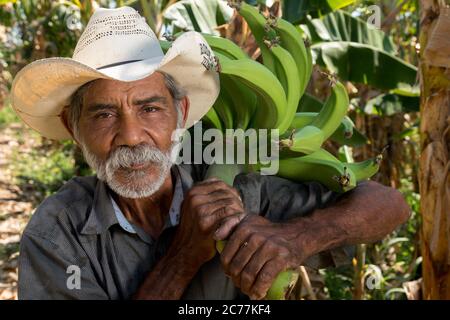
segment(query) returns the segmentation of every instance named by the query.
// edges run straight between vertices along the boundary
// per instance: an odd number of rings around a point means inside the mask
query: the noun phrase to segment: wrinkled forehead
[[[156,72],[151,75],[142,79],[134,81],[124,81],[104,79],[98,79],[93,81],[87,85],[86,92],[84,96],[84,101],[108,99],[113,99],[126,97],[139,98],[146,97],[153,94],[170,97],[170,94],[165,83],[164,76],[160,73]]]

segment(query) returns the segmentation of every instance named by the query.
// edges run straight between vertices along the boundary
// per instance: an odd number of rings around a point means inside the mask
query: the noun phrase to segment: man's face
[[[94,81],[90,86],[84,96],[79,125],[79,137],[82,150],[89,165],[95,169],[99,178],[105,181],[115,192],[124,197],[131,198],[137,198],[149,196],[159,189],[167,176],[171,165],[170,156],[173,144],[171,137],[173,132],[177,127],[178,120],[182,121],[169,91],[166,86],[163,74],[155,73],[144,79],[131,82],[125,82],[101,79]],[[181,118],[186,112],[186,105],[181,103]]]

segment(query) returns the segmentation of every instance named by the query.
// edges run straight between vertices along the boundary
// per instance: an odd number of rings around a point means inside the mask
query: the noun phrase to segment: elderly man
[[[178,128],[187,128],[204,115],[217,97],[219,88],[217,74],[209,47],[197,33],[190,32],[178,38],[164,57],[152,31],[132,8],[97,9],[75,49],[74,58],[54,58],[37,61],[24,68],[16,77],[12,88],[13,105],[20,117],[30,126],[44,135],[53,139],[73,138],[81,148],[88,164],[97,172],[96,176],[73,178],[38,207],[24,232],[21,242],[19,272],[19,299],[211,299],[264,298],[276,275],[286,269],[306,265],[318,268],[343,264],[351,260],[349,245],[378,241],[409,217],[409,209],[399,192],[372,182],[364,183],[341,197],[317,183],[298,184],[273,176],[263,176],[255,173],[237,175],[232,188],[218,179],[205,179],[205,167],[186,164],[172,166],[171,154],[174,149],[171,133]],[[227,243],[221,255],[216,254],[215,241],[226,239]]]

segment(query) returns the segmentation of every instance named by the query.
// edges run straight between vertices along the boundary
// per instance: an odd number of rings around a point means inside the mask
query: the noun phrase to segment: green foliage
[[[389,116],[399,112],[419,112],[420,106],[420,98],[393,94],[381,94],[367,102],[363,110],[368,114],[377,114]]]
[[[356,128],[353,128],[353,135],[349,138],[344,136],[344,131],[338,131],[333,134],[332,140],[343,146],[344,145],[355,147],[359,147],[365,145],[368,141],[367,137]],[[306,92],[302,97],[297,108],[297,112],[319,112],[323,106],[323,102],[311,95]]]
[[[20,120],[10,105],[5,105],[4,107],[0,106],[0,128],[1,128],[5,125],[10,123],[17,122]]]
[[[282,2],[283,6],[283,18],[289,21],[294,24],[304,22],[308,14],[314,17],[318,17],[330,12],[343,8],[347,6],[356,2],[355,0],[317,0],[313,1],[305,0],[285,0]]]
[[[342,79],[357,83],[369,85],[382,90],[401,89],[412,88],[416,83],[417,68],[394,56],[372,46],[358,43],[337,41],[316,44],[311,47],[314,52],[317,59],[317,63],[325,67],[332,72],[337,74]]]
[[[320,273],[324,276],[325,282],[325,293],[328,295],[329,299],[338,300],[352,300],[352,291],[353,281],[352,283],[353,275],[353,271],[351,266],[344,266],[338,268],[332,269],[320,270]]]
[[[367,22],[352,16],[350,13],[340,10],[328,14],[321,18],[307,20],[305,25],[302,25],[302,29],[306,32],[313,43],[337,41],[352,42],[369,45],[382,50],[387,53],[396,54],[397,48],[391,37],[386,34],[382,31],[373,27],[369,26]]]
[[[407,222],[381,241],[373,245],[367,247],[365,271],[369,269],[369,265],[378,266],[382,274],[382,278],[380,284],[380,288],[369,289],[365,286],[365,292],[364,299],[390,300],[391,299],[406,299],[402,283],[420,278],[420,269],[421,259],[419,251],[418,233],[420,229],[420,195],[414,191],[414,187],[411,179],[403,179],[400,190],[403,194],[407,202],[411,209],[411,217]],[[353,282],[353,266],[349,265],[334,269],[320,270],[325,278],[325,293],[328,293],[330,299],[352,299],[352,293],[354,289]]]
[[[12,158],[12,171],[16,181],[15,182],[20,186],[22,190],[31,190],[33,193],[32,199],[37,203],[58,190],[61,186],[75,175],[75,170],[73,154],[74,145],[72,141],[67,141],[63,143],[53,143],[40,137],[37,133],[32,132],[32,137],[42,143],[37,147],[32,147],[28,152],[21,152],[19,147],[13,151]],[[19,140],[19,144],[26,142]]]
[[[221,25],[229,21],[233,13],[233,9],[227,6],[226,2],[222,0],[206,0],[202,2],[193,0],[182,0],[168,7],[164,13],[164,17],[172,30],[173,34],[174,34],[180,31],[196,31],[210,34],[219,35],[219,32],[216,30],[217,26]]]

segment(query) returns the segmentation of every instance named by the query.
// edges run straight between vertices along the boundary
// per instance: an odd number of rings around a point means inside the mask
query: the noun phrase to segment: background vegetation
[[[366,159],[379,153],[387,146],[382,167],[375,180],[401,190],[412,210],[412,217],[407,223],[378,243],[358,246],[357,253],[352,265],[332,270],[307,270],[313,293],[304,282],[298,289],[296,297],[310,299],[410,299],[419,297],[421,276],[420,225],[420,201],[418,177],[418,156],[420,152],[419,120],[419,92],[417,76],[418,57],[419,5],[417,0],[343,1],[303,1],[286,0],[276,1],[247,1],[255,4],[260,2],[261,8],[301,26],[307,36],[315,57],[316,65],[308,90],[309,98],[315,101],[324,101],[329,91],[319,72],[326,70],[336,73],[345,83],[351,98],[351,116],[357,127],[367,138],[368,144],[355,143],[349,146],[356,160]],[[109,1],[57,1],[35,0],[10,1],[0,0],[0,253],[0,298],[15,298],[15,293],[19,234],[32,212],[33,208],[73,176],[92,174],[82,159],[79,151],[71,141],[55,142],[41,137],[21,124],[9,105],[7,95],[14,75],[25,65],[37,59],[53,56],[71,56],[77,40],[95,8],[130,5],[139,10],[160,37],[182,30],[194,30],[220,35],[231,39],[241,46],[255,59],[259,59],[259,53],[250,33],[242,20],[221,0]],[[374,4],[380,11],[380,30],[367,24],[374,13]],[[340,151],[331,143],[326,148],[336,153]]]

